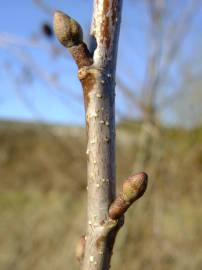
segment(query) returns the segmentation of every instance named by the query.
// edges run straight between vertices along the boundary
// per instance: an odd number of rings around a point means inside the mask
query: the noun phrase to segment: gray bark
[[[115,238],[118,231],[123,224],[124,214],[130,205],[136,200],[142,196],[146,189],[147,183],[147,176],[144,172],[131,176],[123,182],[122,191],[116,198],[115,195],[115,120],[115,77],[119,30],[121,17],[122,0],[94,0],[94,9],[91,33],[97,44],[94,52],[90,52],[83,40],[82,28],[77,22],[67,15],[60,11],[56,11],[54,17],[54,29],[57,37],[63,46],[69,50],[78,66],[78,76],[81,82],[83,88],[86,120],[87,142],[87,148],[86,152],[87,156],[87,228],[86,235],[81,237],[76,250],[76,256],[78,260],[82,265],[83,270],[108,270],[110,266],[110,261]]]
[[[86,101],[86,116],[88,140],[87,146],[88,166],[87,172],[88,186],[88,203],[87,218],[88,216],[86,241],[83,270],[104,270],[108,269],[110,260],[112,247],[116,229],[111,230],[117,226],[117,221],[109,221],[109,216],[108,211],[110,205],[115,198],[115,107],[115,75],[119,28],[121,17],[121,0],[114,1],[112,0],[94,0],[94,7],[92,27],[91,33],[94,37],[97,43],[97,47],[94,52],[93,61],[93,65],[87,71],[87,77],[91,72],[92,76],[93,84],[85,99]]]

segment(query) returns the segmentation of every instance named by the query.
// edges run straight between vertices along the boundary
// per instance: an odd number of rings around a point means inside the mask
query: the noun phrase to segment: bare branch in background
[[[50,16],[53,16],[55,10],[56,9],[52,7],[43,0],[33,0],[34,3],[42,10],[47,14]]]

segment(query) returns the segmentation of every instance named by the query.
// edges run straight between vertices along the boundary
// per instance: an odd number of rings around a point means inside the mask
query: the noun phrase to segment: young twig
[[[87,141],[87,149],[86,153],[88,158],[87,171],[88,193],[88,204],[87,215],[88,219],[86,236],[81,238],[76,249],[76,256],[79,262],[82,264],[83,270],[108,270],[110,266],[110,261],[115,238],[118,231],[123,224],[123,214],[130,205],[144,193],[147,183],[147,174],[141,173],[130,178],[124,182],[121,195],[115,198],[115,116],[114,112],[115,96],[115,81],[116,61],[122,2],[121,0],[95,0],[92,26],[91,33],[96,42],[97,46],[92,55],[83,40],[83,35],[81,26],[74,20],[60,11],[56,11],[54,17],[54,29],[58,39],[70,52],[78,66],[78,77],[80,80],[83,88],[86,119]]]

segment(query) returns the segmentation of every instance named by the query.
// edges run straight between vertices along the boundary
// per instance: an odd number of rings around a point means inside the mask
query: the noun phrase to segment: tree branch
[[[87,143],[87,149],[86,153],[88,157],[87,167],[88,197],[88,204],[87,215],[88,219],[86,236],[81,238],[77,247],[76,254],[78,260],[83,266],[83,270],[108,270],[110,266],[110,261],[115,238],[118,231],[123,224],[123,214],[132,202],[140,197],[145,192],[147,179],[146,174],[140,174],[128,179],[123,185],[122,200],[122,205],[119,204],[119,197],[115,200],[115,115],[114,111],[115,107],[115,77],[119,30],[121,17],[122,0],[95,0],[91,33],[97,44],[92,56],[83,40],[83,33],[80,25],[74,20],[60,11],[56,11],[54,17],[54,29],[58,39],[69,50],[78,66],[78,76],[83,87],[86,117]]]

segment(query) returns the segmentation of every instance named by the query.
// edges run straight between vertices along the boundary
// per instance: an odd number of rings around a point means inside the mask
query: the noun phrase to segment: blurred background
[[[201,199],[202,187],[202,20],[202,0],[124,0],[117,67],[116,106],[117,138],[117,189],[129,174],[143,170],[149,173],[149,185],[146,194],[127,212],[125,226],[121,229],[116,242],[112,264],[112,270],[154,269],[159,270],[202,270],[202,203]],[[87,0],[22,0],[18,1],[0,0],[0,174],[0,214],[1,218],[0,239],[0,269],[9,270],[79,269],[74,257],[74,248],[81,234],[85,233],[86,177],[86,153],[85,121],[81,87],[77,77],[77,68],[69,53],[57,42],[52,29],[52,19],[54,10],[59,9],[78,20],[83,27],[85,40],[88,44],[93,1]]]

